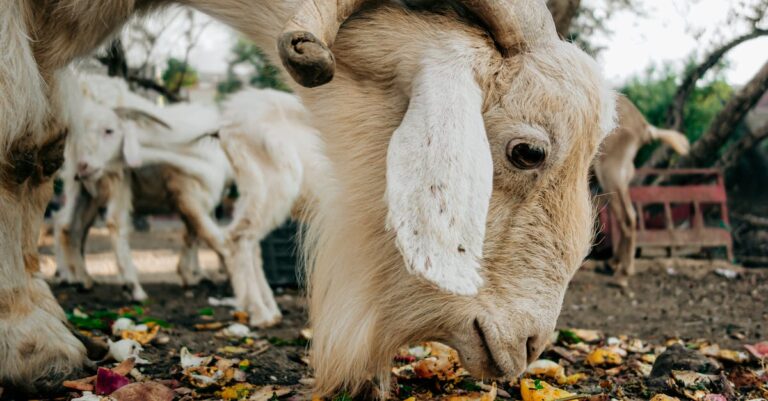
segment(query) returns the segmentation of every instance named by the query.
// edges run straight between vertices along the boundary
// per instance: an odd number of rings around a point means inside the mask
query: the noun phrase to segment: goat
[[[628,286],[628,277],[635,273],[635,266],[637,216],[629,194],[629,186],[635,174],[634,160],[641,147],[655,140],[659,140],[669,146],[679,154],[684,155],[688,153],[690,146],[688,139],[684,134],[671,130],[660,129],[649,124],[634,104],[624,96],[619,96],[617,102],[618,126],[604,141],[599,156],[595,162],[594,171],[603,192],[610,195],[609,206],[619,222],[621,233],[620,239],[614,259],[614,267],[617,285],[624,287]]]
[[[231,174],[223,151],[215,141],[189,143],[191,139],[218,128],[219,116],[216,108],[198,105],[176,105],[161,109],[145,102],[118,84],[118,91],[110,96],[114,109],[88,100],[83,110],[84,132],[70,138],[64,178],[68,201],[56,218],[57,257],[60,272],[65,279],[83,284],[86,289],[92,287],[92,280],[85,269],[83,254],[85,237],[100,207],[106,206],[106,220],[122,278],[131,285],[133,299],[141,301],[148,297],[138,281],[138,274],[131,258],[128,237],[130,233],[130,216],[134,198],[150,209],[170,209],[179,213],[186,227],[178,270],[185,285],[196,283],[201,277],[197,254],[197,238],[201,238],[219,253],[224,240],[219,228],[209,215],[220,199]],[[116,99],[127,99],[126,104],[141,105],[145,111],[122,107],[114,103]],[[90,89],[91,94],[109,86],[102,84]],[[136,170],[141,164],[150,165],[142,171]]]
[[[225,231],[226,240],[225,263],[229,271],[238,306],[248,311],[251,325],[262,327],[280,322],[281,314],[263,271],[260,241],[288,218],[295,203],[310,204],[325,178],[323,172],[326,168],[318,132],[311,126],[308,112],[295,96],[272,90],[248,89],[235,95],[225,104],[224,121],[219,134],[221,143],[233,167],[240,195],[235,205],[234,219]]]
[[[458,349],[466,367],[475,374],[490,377],[514,376],[539,354],[555,324],[567,284],[589,248],[592,224],[587,173],[600,143],[613,126],[614,101],[593,60],[574,46],[558,40],[547,6],[540,0],[467,0],[447,3],[438,13],[411,10],[384,1],[352,16],[327,42],[339,60],[332,82],[314,90],[297,89],[314,117],[313,123],[323,135],[330,163],[327,183],[310,207],[305,241],[310,297],[310,319],[314,330],[313,357],[318,394],[325,395],[344,387],[356,395],[373,380],[384,391],[387,387],[391,354],[402,344],[425,339],[441,340]],[[77,370],[85,361],[84,349],[63,325],[63,314],[44,283],[31,275],[39,270],[35,245],[44,206],[50,195],[50,178],[61,165],[66,128],[72,125],[61,69],[75,58],[93,50],[133,14],[153,11],[171,0],[105,0],[97,4],[75,0],[35,2],[13,1],[0,2],[0,45],[10,56],[0,60],[1,117],[0,122],[0,192],[2,236],[0,243],[0,312],[0,347],[0,383],[44,390]],[[291,20],[314,19],[299,1],[184,0],[186,4],[222,20],[250,37],[276,60],[280,56],[274,42]],[[473,12],[481,21],[454,12],[454,6],[496,3],[497,14]],[[345,13],[341,19],[321,19],[320,28],[335,32]],[[319,8],[331,0],[312,0]],[[498,25],[481,19],[497,18]]]

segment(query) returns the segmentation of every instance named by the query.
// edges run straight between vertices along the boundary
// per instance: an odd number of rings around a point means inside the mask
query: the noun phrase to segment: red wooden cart
[[[670,256],[674,247],[726,248],[728,260],[733,260],[732,240],[727,205],[727,198],[722,171],[715,169],[639,169],[636,174],[637,180],[651,176],[681,176],[696,177],[697,184],[676,186],[640,185],[630,187],[630,196],[638,215],[637,244],[638,250],[647,247],[661,247],[666,249]],[[615,252],[619,242],[620,233],[619,224],[608,208],[604,207],[601,211],[601,225]]]

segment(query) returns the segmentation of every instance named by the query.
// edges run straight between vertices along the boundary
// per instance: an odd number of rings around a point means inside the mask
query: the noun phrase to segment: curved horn
[[[486,25],[500,49],[505,56],[528,51],[545,43],[558,40],[556,29],[551,15],[544,0],[459,0],[468,10],[474,14]]]
[[[329,82],[333,77],[335,70],[335,58],[330,49],[341,25],[354,13],[372,0],[305,0],[285,27],[278,41],[278,48],[282,63],[296,82],[306,87],[316,87]],[[553,19],[544,0],[455,0],[478,17],[487,27],[504,56],[527,51],[541,43],[558,39]],[[417,7],[444,4],[444,0],[405,0],[406,4]]]
[[[133,120],[139,122],[148,122],[152,123],[157,124],[169,130],[172,129],[170,125],[158,117],[151,114],[145,111],[138,109],[127,107],[114,107],[113,110],[119,118],[124,119]]]
[[[330,50],[340,27],[352,14],[360,9],[367,0],[305,0],[291,19],[286,25],[278,41],[278,49],[283,64],[293,78],[300,84],[306,87],[314,87],[322,85],[330,81],[333,77],[335,70],[335,59],[333,54]]]

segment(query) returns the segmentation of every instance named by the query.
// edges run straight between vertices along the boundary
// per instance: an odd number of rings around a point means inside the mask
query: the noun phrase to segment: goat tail
[[[0,59],[0,162],[2,162],[12,144],[23,136],[31,134],[30,141],[39,141],[44,134],[44,121],[49,108],[45,91],[45,84],[41,76],[31,48],[26,16],[28,12],[25,5],[28,0],[2,0],[0,4]]]
[[[662,129],[653,126],[649,126],[649,131],[653,140],[658,140],[670,147],[677,153],[681,155],[687,155],[690,149],[690,143],[687,137],[682,133],[674,130]]]

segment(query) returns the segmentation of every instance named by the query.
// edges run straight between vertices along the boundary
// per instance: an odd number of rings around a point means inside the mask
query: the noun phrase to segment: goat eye
[[[531,170],[540,167],[544,162],[546,158],[546,153],[544,149],[535,146],[527,143],[515,142],[511,142],[508,143],[506,151],[507,157],[510,162],[515,167],[522,170]]]
[[[109,135],[113,134],[114,131],[111,129],[105,129],[105,134]]]

